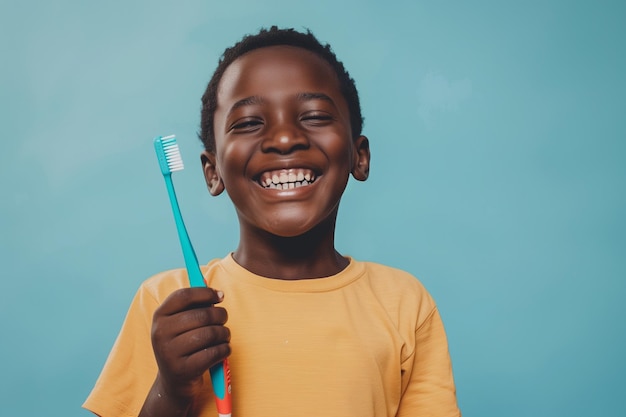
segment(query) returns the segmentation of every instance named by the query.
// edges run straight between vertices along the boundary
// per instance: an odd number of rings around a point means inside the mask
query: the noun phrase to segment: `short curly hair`
[[[316,54],[329,63],[332,68],[337,75],[340,86],[340,90],[348,105],[350,116],[351,132],[354,139],[361,135],[363,124],[363,120],[357,88],[354,81],[344,67],[343,63],[339,61],[329,45],[320,43],[309,29],[305,34],[292,28],[286,29],[280,29],[275,25],[268,29],[261,29],[257,34],[247,35],[232,47],[226,49],[220,59],[217,67],[202,97],[201,121],[199,137],[207,151],[215,153],[214,116],[217,106],[217,94],[218,86],[225,71],[232,62],[248,52],[265,47],[285,45],[303,48]]]

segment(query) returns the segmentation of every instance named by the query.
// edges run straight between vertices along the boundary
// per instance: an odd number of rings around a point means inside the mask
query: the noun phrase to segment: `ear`
[[[368,178],[369,174],[370,162],[370,155],[369,142],[366,136],[359,136],[354,142],[355,151],[353,164],[351,173],[355,179],[360,181],[364,181]]]
[[[205,150],[201,154],[201,161],[205,178],[206,183],[209,191],[211,195],[216,196],[220,194],[224,191],[224,185],[219,174],[216,163],[216,159],[215,154]]]

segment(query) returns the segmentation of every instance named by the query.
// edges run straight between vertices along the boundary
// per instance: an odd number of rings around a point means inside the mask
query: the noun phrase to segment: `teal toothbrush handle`
[[[188,235],[179,207],[171,178],[171,174],[165,174],[164,177],[175,221],[188,275],[189,282],[191,287],[205,287],[206,285],[203,276],[199,267],[196,255]]]

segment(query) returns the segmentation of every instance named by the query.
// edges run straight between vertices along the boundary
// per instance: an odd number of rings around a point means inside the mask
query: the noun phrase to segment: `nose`
[[[307,149],[309,146],[309,142],[305,134],[293,124],[289,123],[282,123],[274,128],[267,132],[262,144],[262,148],[264,152],[276,152],[280,154],[287,154],[297,150]]]

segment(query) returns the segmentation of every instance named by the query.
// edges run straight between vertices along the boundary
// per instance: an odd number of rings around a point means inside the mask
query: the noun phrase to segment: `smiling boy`
[[[209,192],[214,196],[226,191],[234,204],[240,225],[239,245],[233,253],[202,268],[208,288],[187,288],[185,270],[167,271],[144,282],[133,301],[121,332],[99,379],[84,407],[101,416],[217,416],[207,369],[229,356],[233,391],[233,413],[234,417],[329,416],[459,416],[446,338],[436,305],[417,279],[402,271],[345,257],[334,248],[335,222],[340,201],[350,175],[361,182],[368,178],[370,158],[368,139],[361,134],[362,120],[355,84],[328,46],[321,45],[311,34],[273,28],[247,37],[226,51],[203,97],[201,137],[205,147],[201,160]]]

